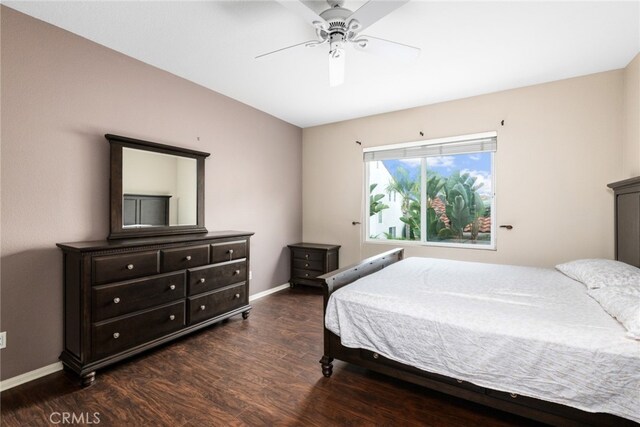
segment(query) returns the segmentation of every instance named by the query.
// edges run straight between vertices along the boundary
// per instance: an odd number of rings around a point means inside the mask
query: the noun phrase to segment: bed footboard
[[[325,308],[329,297],[334,291],[355,281],[361,278],[376,272],[390,265],[403,259],[404,255],[404,248],[396,248],[363,260],[359,262],[343,268],[339,269],[318,277],[319,279],[323,280],[324,298]]]
[[[388,251],[326,274],[318,277],[323,280],[324,305],[323,318],[326,313],[326,309],[329,298],[333,292],[361,278],[376,272],[390,265],[403,259],[404,255],[404,248],[396,248]],[[320,361],[322,368],[322,372],[325,377],[331,376],[333,367],[332,361],[335,357],[340,358],[344,348],[341,344],[339,338],[332,333],[325,327],[324,332],[324,354]]]

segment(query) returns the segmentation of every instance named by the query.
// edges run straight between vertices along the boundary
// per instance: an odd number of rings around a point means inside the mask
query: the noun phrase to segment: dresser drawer
[[[243,306],[247,304],[247,285],[244,283],[195,297],[190,297],[188,302],[189,324],[195,324]]]
[[[185,303],[183,299],[182,301],[113,320],[94,324],[92,328],[92,338],[93,358],[97,359],[111,355],[170,333],[180,330],[185,324]]]
[[[190,269],[188,271],[188,295],[193,295],[209,291],[235,283],[247,281],[247,276],[246,259],[241,260],[233,261],[208,266]]]
[[[161,272],[167,272],[196,267],[209,264],[209,245],[204,245],[202,246],[192,246],[173,249],[160,250],[161,258]]]
[[[186,289],[186,272],[182,272],[165,274],[152,277],[93,287],[92,292],[92,312],[94,321],[103,320],[173,301],[185,297]]]
[[[302,259],[294,258],[292,261],[293,267],[294,269],[305,270],[311,270],[324,271],[324,263],[321,261],[314,261]]]
[[[211,244],[211,263],[218,263],[227,261],[236,260],[247,257],[247,239],[242,239]]]
[[[307,260],[312,261],[318,261],[322,262],[324,260],[325,252],[323,251],[317,251],[306,249],[292,249],[292,257],[295,259]]]
[[[93,284],[100,284],[125,280],[143,276],[153,275],[159,273],[158,264],[158,251],[147,251],[128,254],[93,257]]]

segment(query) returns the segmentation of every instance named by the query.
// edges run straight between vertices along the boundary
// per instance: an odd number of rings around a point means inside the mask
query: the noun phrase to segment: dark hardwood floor
[[[318,361],[322,355],[322,298],[319,288],[296,287],[255,301],[250,318],[244,321],[238,316],[223,324],[215,326],[97,373],[95,385],[81,389],[72,375],[60,372],[6,391],[1,396],[1,422],[3,426],[61,425],[62,413],[72,413],[100,426],[265,426],[277,425],[324,426],[360,425],[392,426],[411,425],[436,426],[534,426],[530,421],[469,403],[336,361],[334,375],[328,379],[323,377]]]

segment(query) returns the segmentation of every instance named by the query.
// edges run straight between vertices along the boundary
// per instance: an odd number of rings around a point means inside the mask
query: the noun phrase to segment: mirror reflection
[[[197,159],[123,147],[122,151],[123,215],[123,228],[136,228],[160,226],[197,225]]]

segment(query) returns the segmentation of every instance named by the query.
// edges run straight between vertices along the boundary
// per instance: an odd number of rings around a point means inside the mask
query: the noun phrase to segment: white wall
[[[623,70],[616,70],[587,76],[326,125],[303,129],[303,240],[308,241],[341,244],[341,266],[374,253],[389,249],[391,245],[370,243],[362,244],[361,226],[352,226],[351,221],[362,221],[363,169],[362,148],[409,141],[489,131],[498,131],[498,150],[495,157],[496,179],[496,215],[498,224],[513,224],[514,230],[497,229],[497,251],[407,246],[407,256],[427,256],[487,262],[542,266],[551,266],[561,261],[583,257],[613,257],[613,196],[605,184],[628,177],[622,169]]]
[[[624,114],[623,118],[624,138],[624,142],[622,152],[623,170],[625,174],[624,178],[634,177],[640,175],[640,54],[638,54],[624,70]]]

